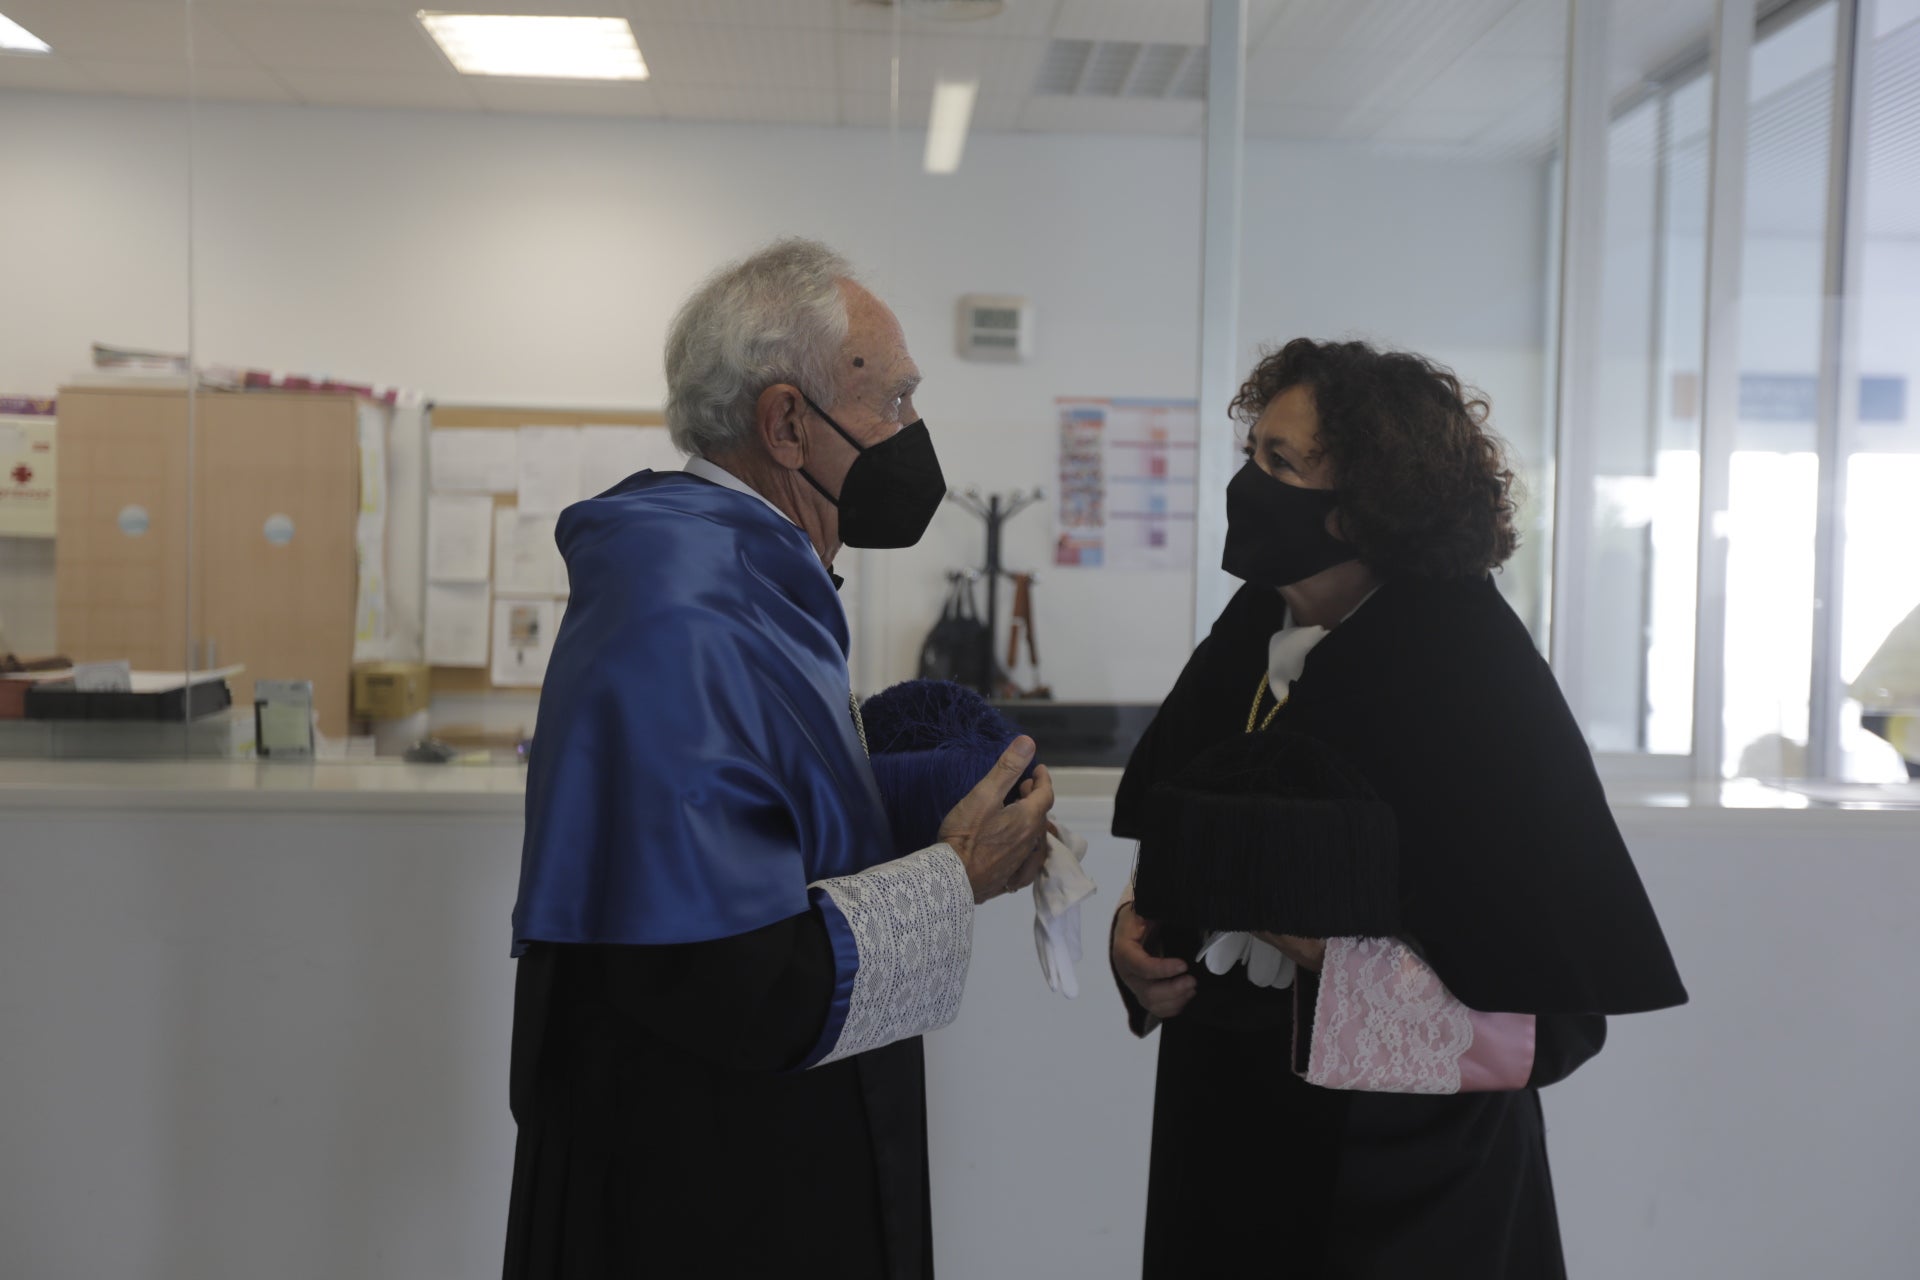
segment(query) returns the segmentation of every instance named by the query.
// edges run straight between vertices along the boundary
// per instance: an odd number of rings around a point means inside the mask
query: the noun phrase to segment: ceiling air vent
[[[1158,100],[1200,100],[1206,96],[1206,62],[1202,46],[1176,44],[1054,39],[1049,45],[1033,90],[1037,95]]]

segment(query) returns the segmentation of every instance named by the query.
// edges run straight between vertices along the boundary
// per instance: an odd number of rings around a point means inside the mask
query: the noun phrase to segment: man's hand
[[[1150,1015],[1162,1020],[1170,1019],[1183,1011],[1195,994],[1197,982],[1185,960],[1155,957],[1145,947],[1156,926],[1137,914],[1130,900],[1122,903],[1116,914],[1110,948],[1111,960],[1116,973]]]
[[[1015,740],[982,781],[956,806],[943,822],[938,837],[956,851],[965,866],[977,904],[1030,885],[1039,876],[1047,855],[1047,816],[1055,801],[1049,773],[1042,765],[1033,778],[1020,785],[1020,799],[1009,805],[1004,800],[1035,755],[1036,746],[1032,738],[1023,736]]]
[[[1254,931],[1254,936],[1274,947],[1304,970],[1318,972],[1324,960],[1325,940],[1317,938],[1304,938],[1291,935]]]

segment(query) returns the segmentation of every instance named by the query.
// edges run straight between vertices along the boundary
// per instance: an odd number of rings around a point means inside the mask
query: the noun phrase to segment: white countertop
[[[523,805],[526,770],[517,764],[421,765],[393,761],[286,763],[195,761],[85,762],[51,761],[0,761],[0,810],[34,811],[155,809],[163,811],[372,812],[449,813],[469,816],[520,815]],[[1062,810],[1079,816],[1108,809],[1120,771],[1116,769],[1063,769],[1053,773]]]
[[[199,761],[83,762],[61,761],[0,761],[0,810],[53,811],[129,810],[271,812],[283,813],[380,812],[481,816],[520,815],[523,807],[525,770],[517,765],[414,765],[396,761],[289,763]]]
[[[518,817],[523,807],[525,770],[517,765],[412,765],[390,761],[269,764],[247,762],[142,762],[0,761],[0,811],[79,812],[106,810],[434,814],[480,818]],[[1920,787],[1808,787],[1813,794],[1747,780],[1716,785],[1633,781],[1609,786],[1609,798],[1623,827],[1671,830],[1701,823],[1719,827],[1786,823],[1812,831],[1843,826],[1920,833]],[[1069,822],[1105,821],[1120,770],[1071,767],[1053,772],[1062,820]]]

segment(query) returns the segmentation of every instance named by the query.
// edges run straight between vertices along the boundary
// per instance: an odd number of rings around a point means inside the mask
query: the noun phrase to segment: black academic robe
[[[1301,1079],[1317,988],[1311,973],[1284,992],[1253,988],[1241,970],[1202,979],[1195,1001],[1161,1028],[1144,1264],[1146,1277],[1186,1277],[1259,1259],[1295,1277],[1472,1277],[1476,1280],[1554,1280],[1564,1272],[1538,1089],[1568,1075],[1602,1047],[1606,1015],[1679,1004],[1686,996],[1606,805],[1590,756],[1547,667],[1489,580],[1449,584],[1394,580],[1315,647],[1272,731],[1312,736],[1357,768],[1395,812],[1405,937],[1461,1001],[1475,1010],[1536,1015],[1533,1073],[1524,1089],[1435,1097],[1322,1089]],[[1131,759],[1116,802],[1115,834],[1138,839],[1147,831],[1154,789],[1209,747],[1243,732],[1272,634],[1285,623],[1284,607],[1274,591],[1243,588],[1196,652]],[[1191,961],[1200,936],[1194,927],[1165,926],[1157,949]],[[1136,1031],[1149,1024],[1123,987]]]
[[[917,1037],[804,1072],[789,1071],[819,1038],[835,982],[827,928],[815,911],[749,933],[710,942],[668,946],[532,945],[518,962],[512,1057],[511,1106],[518,1126],[504,1275],[510,1280],[626,1280],[630,1277],[824,1276],[916,1280],[932,1275],[923,1055]]]
[[[808,537],[759,499],[690,475],[643,472],[563,515],[557,536],[574,590],[544,687],[528,782],[528,823],[512,934],[518,959],[510,1104],[519,1127],[503,1270],[510,1280],[817,1275],[916,1280],[931,1271],[923,1068],[919,1042],[907,1039],[800,1071],[840,1047],[854,971],[868,961],[843,912],[809,891],[889,861],[888,817],[848,706],[846,618]]]

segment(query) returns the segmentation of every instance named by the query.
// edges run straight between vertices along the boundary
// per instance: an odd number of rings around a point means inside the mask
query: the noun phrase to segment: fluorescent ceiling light
[[[959,167],[979,86],[977,81],[940,81],[934,91],[924,164],[927,173],[948,174],[955,172]]]
[[[14,21],[0,13],[0,51],[42,53],[50,53],[50,46],[33,35]]]
[[[644,80],[649,74],[628,21],[622,18],[479,15],[420,11],[417,17],[457,70],[464,74],[567,79]]]

